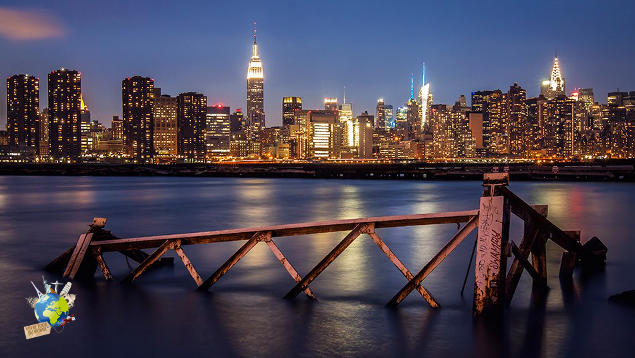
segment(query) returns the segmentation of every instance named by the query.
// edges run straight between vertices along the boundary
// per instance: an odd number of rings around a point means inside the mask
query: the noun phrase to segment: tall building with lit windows
[[[8,142],[10,146],[21,146],[32,147],[37,152],[39,152],[40,123],[39,110],[39,79],[33,76],[22,74],[17,74],[7,78],[7,122]]]
[[[324,101],[324,110],[328,110],[330,111],[337,112],[338,110],[338,99],[336,98],[324,98],[323,103]]]
[[[76,161],[80,156],[81,152],[81,125],[80,121],[81,113],[81,75],[78,71],[63,69],[50,72],[48,75],[48,98],[49,120],[49,156],[56,160]]]
[[[334,128],[336,120],[336,116],[334,112],[330,110],[312,110],[306,111],[307,141],[307,159],[326,159],[334,157]]]
[[[141,163],[146,163],[151,161],[154,154],[154,142],[153,109],[155,101],[156,93],[154,85],[154,80],[148,77],[136,76],[122,79],[122,98],[123,132],[124,151],[132,160]]]
[[[283,126],[287,126],[295,124],[295,120],[297,111],[302,110],[302,97],[283,97],[282,106],[282,120]]]
[[[374,124],[375,128],[379,128],[383,129],[386,128],[386,110],[384,100],[383,98],[379,98],[377,102],[376,109],[375,122]]]
[[[510,154],[519,157],[526,157],[527,149],[528,138],[525,136],[527,132],[526,126],[528,125],[527,116],[526,90],[524,89],[515,82],[509,89],[508,96],[507,96],[509,111],[509,127],[510,149]]]
[[[86,105],[82,96],[80,100],[80,116],[81,140],[81,151],[82,155],[86,155],[93,147],[93,139],[91,136],[91,114],[89,109],[87,105]]]
[[[154,128],[153,133],[154,157],[156,162],[169,162],[175,160],[178,154],[177,139],[178,135],[177,118],[178,107],[177,98],[166,95],[161,95],[155,99],[153,111],[153,124]],[[113,119],[113,125],[115,123]]]
[[[177,98],[178,106],[177,119],[178,135],[177,140],[179,157],[188,162],[203,162],[206,158],[206,140],[205,136],[206,130],[207,106],[207,97],[202,94],[194,92],[180,93]]]
[[[229,156],[230,152],[230,138],[231,132],[230,115],[230,107],[219,104],[213,106],[207,107],[206,122],[206,131],[205,135],[206,141],[206,154],[208,159]]]
[[[549,80],[543,80],[541,84],[541,95],[550,100],[554,99],[559,96],[563,96],[566,95],[565,79],[561,71],[559,60],[556,53],[553,64]]]
[[[254,147],[250,150],[251,154],[259,154],[259,133],[265,126],[264,97],[264,72],[262,63],[258,51],[258,46],[256,38],[256,30],[254,26],[252,50],[252,55],[249,64],[247,74],[247,132],[249,140]]]

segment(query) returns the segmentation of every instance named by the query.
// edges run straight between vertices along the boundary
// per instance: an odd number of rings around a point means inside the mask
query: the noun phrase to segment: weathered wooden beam
[[[524,234],[519,246],[519,255],[516,254],[506,278],[505,289],[505,298],[507,303],[510,303],[522,275],[523,269],[524,267],[520,261],[521,258],[527,261],[532,246],[538,235],[538,229],[529,223],[525,223]]]
[[[93,236],[91,232],[80,235],[80,236],[74,250],[68,263],[65,271],[62,277],[69,277],[72,281],[77,273],[84,259],[87,250],[89,246]]]
[[[525,221],[530,217],[534,218],[537,226],[549,233],[551,240],[563,248],[568,251],[579,253],[583,251],[582,245],[569,237],[566,233],[555,225],[515,194],[505,187],[498,188],[502,194],[510,200],[512,213],[519,217]]]
[[[105,280],[107,280],[107,281],[112,279],[112,275],[110,270],[107,265],[104,259],[100,248],[98,247],[97,247],[93,249],[93,255],[98,265],[104,276]]]
[[[512,248],[512,252],[516,258],[524,268],[528,272],[535,282],[546,288],[547,284],[546,278],[542,277],[539,272],[536,271],[534,267],[527,259],[515,243],[511,241]]]
[[[302,223],[249,228],[178,234],[95,241],[91,244],[101,246],[103,252],[137,249],[152,248],[158,247],[166,240],[181,240],[181,245],[202,244],[206,243],[248,240],[257,232],[271,232],[273,237],[297,236],[331,232],[350,231],[360,224],[375,223],[375,228],[383,228],[454,223],[460,223],[468,221],[472,217],[478,215],[478,210],[450,212],[427,214],[422,214],[399,216],[375,217]]]
[[[540,232],[536,226],[534,217],[530,215],[524,223],[524,234],[519,246],[520,259],[517,255],[514,259],[506,278],[505,287],[505,299],[506,303],[510,303],[521,277],[523,269],[523,266],[520,261],[521,258],[527,260],[532,247],[539,236]],[[548,205],[532,205],[532,208],[544,217],[547,216],[548,210]]]
[[[477,317],[485,314],[501,312],[504,301],[507,256],[504,249],[507,245],[509,240],[510,208],[508,199],[500,196],[484,196],[480,198],[479,219],[475,268],[475,276],[473,306],[473,315]]]
[[[331,263],[366,229],[367,224],[357,224],[352,231],[348,233],[344,239],[325,257],[298,283],[283,297],[287,299],[296,297],[301,292]]]
[[[274,255],[280,262],[290,275],[294,279],[296,283],[301,281],[302,277],[298,273],[293,266],[283,254],[275,243],[271,238],[269,234],[264,240],[267,245]],[[310,287],[307,286],[304,290],[305,294],[312,299],[316,299],[316,298]]]
[[[180,245],[180,241],[178,239],[174,244],[174,248],[177,254],[181,260],[198,287],[202,285],[203,281],[202,279],[195,269],[183,250]]]
[[[387,303],[387,306],[396,306],[426,278],[464,239],[466,237],[478,226],[478,216],[473,216],[433,258],[430,262],[429,262]]]
[[[134,281],[138,277],[156,261],[169,250],[174,247],[174,241],[167,240],[160,246],[133,270],[129,274],[124,280],[124,282],[130,283]]]
[[[392,262],[408,281],[412,280],[414,276],[405,266],[394,253],[377,234],[374,231],[369,233],[368,234],[373,241],[388,258]],[[433,308],[439,308],[440,306],[430,293],[420,284],[416,285],[416,289],[428,304]]]
[[[222,265],[217,270],[217,271],[200,285],[199,284],[199,289],[206,290],[219,280],[222,276],[226,273],[243,257],[262,239],[263,233],[261,232],[256,232],[246,243],[241,246],[239,250],[235,253]]]

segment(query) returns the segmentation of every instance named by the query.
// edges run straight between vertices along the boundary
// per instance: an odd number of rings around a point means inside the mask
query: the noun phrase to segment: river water
[[[513,182],[509,188],[532,204],[549,204],[549,219],[564,229],[581,229],[583,241],[596,234],[609,248],[606,272],[589,276],[576,272],[573,293],[562,289],[558,276],[561,250],[551,242],[548,247],[549,291],[545,301],[532,303],[531,282],[525,272],[504,321],[489,325],[475,324],[471,317],[472,270],[464,298],[459,293],[475,237],[473,232],[423,283],[443,307],[432,311],[415,291],[395,310],[383,306],[404,285],[405,279],[367,236],[361,236],[310,285],[320,302],[312,302],[302,295],[293,300],[280,299],[295,284],[264,244],[259,244],[207,293],[195,290],[195,284],[177,257],[174,266],[146,272],[130,287],[119,283],[129,270],[129,263],[118,252],[104,255],[115,277],[114,282],[105,282],[99,271],[94,282],[74,282],[71,292],[78,295],[72,311],[77,318],[60,332],[26,341],[22,327],[37,321],[24,298],[36,294],[29,281],[41,286],[42,273],[50,280],[60,279],[42,271],[43,265],[74,244],[93,217],[108,217],[107,229],[121,237],[201,231],[309,221],[477,209],[481,189],[480,182],[361,181],[357,180],[140,177],[0,177],[0,357],[43,356],[109,357],[114,356],[213,356],[226,357],[349,356],[380,357],[397,356],[466,357],[470,356],[585,357],[634,356],[635,309],[607,302],[609,295],[635,288],[635,237],[632,230],[635,208],[635,185],[626,183],[555,183]],[[377,230],[379,234],[410,270],[416,273],[451,238],[456,224]],[[276,242],[301,275],[305,274],[341,240],[344,232],[300,237],[278,238]],[[236,242],[183,247],[201,276],[209,277],[242,243]],[[521,230],[518,220],[512,220],[511,238],[518,243]]]

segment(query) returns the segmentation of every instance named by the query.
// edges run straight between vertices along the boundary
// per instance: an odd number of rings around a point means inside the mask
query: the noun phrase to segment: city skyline
[[[255,5],[253,14],[227,12],[227,18],[219,22],[232,20],[233,24],[206,35],[204,31],[196,34],[195,39],[210,44],[215,56],[200,58],[188,58],[180,55],[181,62],[175,62],[173,56],[152,48],[153,40],[135,44],[144,56],[132,59],[104,52],[110,47],[128,50],[132,43],[104,28],[107,16],[123,4],[115,6],[103,15],[96,14],[103,7],[85,4],[86,19],[98,19],[94,30],[85,20],[72,27],[61,15],[66,6],[47,10],[39,3],[40,13],[55,19],[66,30],[41,39],[14,39],[1,28],[0,47],[17,55],[0,59],[5,77],[18,73],[28,73],[41,79],[40,103],[47,103],[45,74],[62,66],[82,72],[82,93],[94,119],[108,125],[113,115],[121,115],[120,79],[135,75],[150,76],[164,92],[174,96],[181,92],[195,91],[207,95],[210,105],[220,103],[236,108],[246,108],[244,73],[250,50],[251,22],[258,21],[260,51],[266,71],[265,109],[268,126],[281,125],[280,100],[285,96],[301,96],[307,108],[320,108],[323,97],[343,97],[344,89],[356,115],[366,110],[373,113],[378,98],[395,107],[402,105],[408,99],[409,77],[426,61],[428,82],[436,103],[452,104],[462,94],[468,96],[473,90],[505,89],[516,81],[527,90],[527,97],[538,95],[541,80],[549,76],[554,50],[558,51],[568,90],[583,87],[594,88],[596,96],[603,103],[606,92],[630,88],[635,76],[626,63],[634,51],[619,38],[626,33],[624,11],[615,11],[616,4],[594,4],[578,2],[566,13],[571,14],[556,26],[548,20],[569,4],[535,5],[522,14],[522,25],[540,19],[531,30],[520,28],[510,31],[522,39],[522,47],[515,43],[506,44],[504,54],[485,40],[479,52],[465,33],[443,31],[469,10],[471,5],[448,5],[442,9],[449,15],[441,20],[431,18],[427,26],[442,30],[436,38],[426,40],[420,36],[423,26],[405,25],[412,16],[403,12],[398,20],[386,18],[386,34],[379,35],[376,28],[363,33],[356,29],[333,36],[333,31],[323,27],[318,30],[297,29],[297,34],[286,34],[273,19],[272,10],[259,17],[259,5]],[[295,5],[285,9],[294,14],[307,7],[313,10],[305,21],[314,22],[320,13],[333,9],[350,10],[351,4],[337,5],[326,1],[320,8],[310,5]],[[146,21],[165,19],[168,6],[148,10],[148,17],[130,26],[122,22],[119,32],[135,29]],[[514,11],[509,13],[509,19],[500,19],[494,24],[481,26],[484,36],[521,16]],[[595,11],[599,20],[564,29],[585,11]],[[520,10],[528,5],[502,5],[497,8],[486,5],[472,14],[488,11],[496,13],[510,9]],[[358,9],[360,16],[367,15],[369,20],[378,19],[378,5],[373,3]],[[90,41],[82,41],[91,31],[101,31],[99,52]],[[157,32],[157,37],[165,39],[187,34],[187,26],[171,34]],[[597,54],[589,56],[592,49],[616,53],[611,61]],[[6,102],[0,105],[0,125],[6,126]],[[326,40],[333,42],[333,51],[315,51]],[[379,54],[368,46],[374,39],[386,50]],[[613,35],[609,42],[597,32],[607,30]],[[32,57],[53,47],[52,56]],[[76,39],[77,48],[68,49],[67,39]],[[443,40],[464,39],[449,47]],[[471,18],[461,29],[477,25]],[[191,28],[201,25],[194,15]],[[13,6],[9,9],[29,12],[25,8]],[[341,52],[341,44],[348,42],[347,51]],[[354,24],[361,19],[352,15],[350,22]],[[334,20],[341,20],[342,14],[333,13]],[[230,10],[221,4],[215,11]],[[176,50],[181,49],[186,44],[174,44]],[[141,32],[129,34],[136,40]],[[180,63],[191,64],[185,71]],[[416,42],[404,45],[405,38]],[[510,36],[500,32],[500,40]],[[69,54],[78,55],[69,60]],[[183,42],[193,44],[191,39]]]

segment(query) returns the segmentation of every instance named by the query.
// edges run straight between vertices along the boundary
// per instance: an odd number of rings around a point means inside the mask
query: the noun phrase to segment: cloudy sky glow
[[[593,86],[598,100],[605,102],[607,92],[617,89],[635,90],[634,49],[633,43],[635,2],[614,0],[540,1],[378,1],[374,0],[268,1],[138,1],[5,0],[0,7],[0,67],[5,78],[16,73],[34,74],[40,78],[42,108],[46,105],[46,74],[62,66],[82,71],[84,96],[94,118],[109,125],[111,116],[121,114],[121,79],[136,74],[150,76],[164,92],[173,95],[187,91],[198,91],[207,95],[209,104],[224,103],[235,109],[245,107],[245,75],[250,52],[252,22],[258,21],[258,37],[265,70],[265,106],[268,126],[281,124],[281,97],[293,95],[302,96],[306,108],[320,108],[322,97],[342,97],[344,88],[356,114],[364,110],[373,112],[377,98],[381,97],[396,107],[408,100],[410,73],[420,79],[421,63],[426,62],[428,79],[436,103],[453,103],[459,95],[482,89],[507,89],[514,81],[526,88],[530,97],[537,94],[540,80],[548,75],[554,51],[558,51],[568,88]],[[6,83],[0,86],[0,128],[6,123]]]

